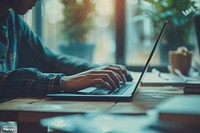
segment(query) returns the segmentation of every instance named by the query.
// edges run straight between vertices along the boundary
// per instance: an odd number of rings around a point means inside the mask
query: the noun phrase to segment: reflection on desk
[[[151,123],[151,121],[147,116],[139,115],[133,116],[125,115],[121,115],[101,114],[93,114],[89,114],[75,115],[63,116],[48,118],[41,120],[41,124],[46,127],[51,127],[55,132],[60,131],[64,132],[77,133],[134,133],[132,132],[139,133],[160,133],[155,130],[149,128],[149,123]]]

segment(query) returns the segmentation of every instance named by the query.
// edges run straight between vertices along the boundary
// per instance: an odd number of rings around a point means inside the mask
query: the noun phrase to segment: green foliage
[[[84,42],[86,39],[87,34],[90,32],[93,27],[93,22],[95,6],[91,1],[92,0],[62,0],[62,2],[65,6],[64,12],[63,13],[65,17],[65,19],[63,27],[63,37],[69,41],[69,43],[73,42],[77,43]]]
[[[163,22],[167,20],[169,23],[167,29],[167,30],[165,33],[165,38],[168,42],[169,44],[178,45],[184,45],[189,43],[189,37],[191,29],[193,25],[193,16],[195,12],[197,7],[195,7],[195,2],[190,0],[144,0],[145,1],[152,5],[152,7],[151,8],[141,9],[146,12],[145,13],[149,14],[152,20],[155,27],[155,32],[158,33],[163,23]]]

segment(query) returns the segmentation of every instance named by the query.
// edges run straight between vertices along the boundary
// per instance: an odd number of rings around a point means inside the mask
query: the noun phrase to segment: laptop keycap
[[[105,95],[108,94],[121,94],[125,92],[131,85],[132,84],[125,84],[123,85],[119,88],[114,90],[114,91],[103,88],[98,88],[90,92],[89,94]]]
[[[110,90],[103,88],[98,88],[94,90],[89,93],[89,94],[93,94],[102,95],[109,94],[113,91],[111,90]]]
[[[112,92],[111,94],[122,94],[132,85],[130,84],[124,84],[124,85],[117,89]]]

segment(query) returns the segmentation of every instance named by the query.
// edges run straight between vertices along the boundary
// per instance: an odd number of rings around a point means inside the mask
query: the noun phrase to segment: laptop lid
[[[154,45],[150,54],[148,58],[141,74],[139,78],[138,82],[136,86],[136,88],[133,92],[132,95],[133,97],[135,93],[136,94],[135,92],[139,89],[137,89],[140,83],[143,79],[146,72],[151,61],[158,46],[158,43],[164,32],[168,23],[168,21],[165,21],[160,33]]]
[[[47,96],[52,98],[54,99],[61,100],[65,100],[82,101],[127,101],[125,102],[131,101],[134,96],[136,93],[138,89],[138,87],[144,76],[146,72],[150,62],[153,57],[154,54],[158,45],[158,43],[164,32],[167,25],[167,21],[166,20],[157,39],[147,60],[141,73],[139,76],[135,77],[134,78],[133,82],[131,83],[132,85],[124,94],[116,95],[110,94],[104,95],[84,94],[74,93],[76,94],[66,93],[52,94],[48,94]]]

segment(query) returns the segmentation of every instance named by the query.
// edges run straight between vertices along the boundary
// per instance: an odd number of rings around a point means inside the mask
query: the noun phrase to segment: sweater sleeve
[[[6,73],[2,72],[0,72],[0,97],[3,98],[23,96],[46,96],[47,93],[51,93],[58,92],[62,91],[59,88],[60,82],[60,78],[64,75],[61,73],[43,73],[38,70],[39,69],[31,68],[24,68],[20,69],[17,69]]]

